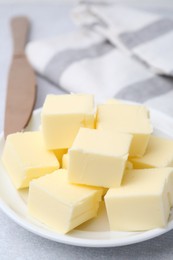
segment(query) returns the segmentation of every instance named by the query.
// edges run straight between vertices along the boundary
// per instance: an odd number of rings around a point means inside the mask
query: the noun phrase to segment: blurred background
[[[76,30],[76,26],[73,20],[71,15],[72,11],[76,5],[80,2],[84,2],[86,1],[64,0],[0,0],[0,47],[1,52],[0,67],[1,88],[0,117],[0,130],[2,130],[4,118],[5,96],[7,83],[7,79],[10,62],[12,54],[12,47],[11,34],[9,24],[12,16],[20,15],[24,15],[28,16],[31,22],[31,28],[29,37],[28,41],[33,41],[53,37]],[[115,0],[113,1],[106,1],[109,3],[124,3],[132,7],[162,15],[172,18],[173,16],[173,0],[147,0],[143,1],[139,0]],[[37,79],[38,85],[38,92],[39,98],[36,103],[36,108],[42,106],[44,99],[48,89],[49,89],[49,92],[57,93],[57,90],[50,82],[46,81],[38,75]],[[94,1],[90,0],[88,2],[101,3],[103,2],[98,0]],[[59,88],[58,93],[63,93],[63,91]]]

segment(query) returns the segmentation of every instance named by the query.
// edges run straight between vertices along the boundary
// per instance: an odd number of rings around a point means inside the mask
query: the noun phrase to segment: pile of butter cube
[[[153,128],[150,121],[149,112],[145,106],[126,103],[118,100],[110,100],[95,107],[93,96],[88,94],[68,94],[66,95],[48,95],[41,112],[41,126],[39,131],[35,131],[11,134],[7,137],[2,156],[2,161],[12,181],[17,189],[29,188],[28,205],[28,214],[56,232],[65,234],[81,224],[97,216],[100,202],[104,200],[111,231],[142,231],[165,226],[169,220],[170,210],[173,205],[173,162],[173,140],[171,140],[153,135]]]

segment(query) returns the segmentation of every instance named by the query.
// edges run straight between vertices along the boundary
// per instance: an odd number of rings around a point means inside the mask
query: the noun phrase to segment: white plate
[[[18,192],[14,187],[11,182],[6,172],[1,163],[0,164],[0,206],[3,211],[12,219],[21,226],[30,231],[38,235],[54,241],[78,246],[93,247],[106,247],[119,246],[131,244],[141,242],[160,235],[167,232],[173,228],[173,214],[171,214],[170,219],[168,224],[165,228],[161,228],[148,231],[144,232],[110,232],[108,225],[107,217],[102,206],[98,218],[94,220],[87,222],[66,235],[62,235],[55,232],[49,229],[44,225],[40,223],[28,216],[26,203],[27,199],[27,190],[22,191]],[[151,110],[151,120],[153,124],[154,128],[156,134],[173,138],[173,119],[157,111]],[[40,110],[36,110],[33,114],[32,118],[29,125],[28,124],[27,130],[35,130],[39,128],[40,124]],[[1,156],[4,144],[3,136],[1,134],[0,141],[0,158]]]

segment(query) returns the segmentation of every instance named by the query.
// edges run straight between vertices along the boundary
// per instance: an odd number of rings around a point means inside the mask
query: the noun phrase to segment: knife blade
[[[33,110],[36,98],[36,80],[34,72],[26,57],[24,50],[27,38],[29,27],[29,22],[27,18],[23,16],[19,17],[14,17],[11,21],[11,26],[13,42],[13,55],[8,77],[8,83],[6,97],[5,117],[4,126],[4,133],[5,139],[9,134],[21,131],[27,126]]]

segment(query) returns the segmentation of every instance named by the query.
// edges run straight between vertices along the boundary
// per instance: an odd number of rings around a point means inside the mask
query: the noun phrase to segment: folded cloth
[[[74,10],[74,18],[79,25],[88,26],[94,30],[101,33],[103,35],[122,50],[127,51],[132,55],[136,56],[148,64],[156,73],[160,74],[173,75],[173,54],[172,50],[173,40],[173,20],[162,16],[141,11],[125,6],[115,4],[109,5],[92,5],[81,4]]]
[[[27,45],[26,52],[29,60],[37,72],[42,75],[55,84],[70,92],[79,92],[92,93],[96,95],[98,101],[101,102],[107,98],[113,97],[152,104],[152,99],[154,99],[154,104],[161,104],[160,99],[161,95],[165,97],[167,93],[173,92],[173,82],[171,78],[161,76],[155,73],[155,71],[170,75],[173,67],[173,56],[171,60],[173,53],[168,46],[173,45],[173,37],[169,38],[173,24],[171,28],[171,20],[166,19],[170,25],[169,30],[165,23],[159,22],[165,19],[152,14],[145,13],[122,6],[116,5],[92,5],[85,4],[77,7],[74,12],[75,20],[80,26],[75,32],[50,39],[35,42],[31,42]],[[160,47],[159,58],[157,53]],[[167,53],[165,52],[164,43],[166,47]],[[158,38],[162,44],[158,43]],[[147,49],[149,45],[153,47]],[[163,105],[163,111],[166,106]],[[168,59],[168,53],[170,54]]]

